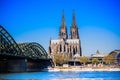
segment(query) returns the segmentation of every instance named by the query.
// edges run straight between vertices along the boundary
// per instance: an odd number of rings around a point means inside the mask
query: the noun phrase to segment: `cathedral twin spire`
[[[62,13],[62,18],[61,27],[65,27],[65,23],[64,16],[64,10]]]
[[[70,30],[70,39],[79,39],[78,27],[76,26],[75,17],[74,11],[73,10],[72,17],[72,24]]]
[[[68,37],[67,33],[67,29],[65,25],[64,14],[64,10],[62,13],[62,20],[59,33],[59,39],[67,39]]]
[[[79,54],[81,56],[82,55],[81,52],[81,45],[80,40],[78,36],[79,36],[78,31],[78,27],[76,26],[75,17],[74,10],[72,14],[72,19],[70,27],[70,35],[68,39],[68,37],[66,23],[65,25],[64,11],[62,12],[62,16],[59,32],[59,39],[55,40],[50,40],[49,47],[49,51],[47,52],[51,55],[55,54],[56,53],[63,53],[69,57],[71,59],[73,59],[75,54]]]
[[[75,19],[75,15],[73,10],[72,17],[72,26],[75,27],[76,27]]]
[[[70,39],[78,39],[79,37],[78,33],[78,29],[76,25],[74,12],[73,10],[72,17],[72,23],[70,29]],[[64,12],[63,10],[62,15],[62,20],[59,33],[59,39],[67,39],[68,37],[67,33],[67,29],[65,25]]]

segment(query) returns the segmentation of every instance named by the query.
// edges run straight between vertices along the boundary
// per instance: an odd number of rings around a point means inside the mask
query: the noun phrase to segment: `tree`
[[[55,65],[56,67],[56,65],[60,66],[67,62],[68,62],[68,56],[60,53],[55,53],[57,54],[54,54],[52,59]]]
[[[80,56],[79,61],[85,65],[88,61],[88,58],[84,56],[82,57],[81,58]]]
[[[114,57],[112,55],[108,55],[103,58],[103,62],[105,62],[107,64],[112,64],[110,63],[114,62]]]
[[[68,55],[63,55],[64,60],[63,58],[65,64],[66,63],[67,63],[69,59]]]
[[[99,62],[100,61],[96,58],[93,58],[92,60],[92,64],[95,64]]]

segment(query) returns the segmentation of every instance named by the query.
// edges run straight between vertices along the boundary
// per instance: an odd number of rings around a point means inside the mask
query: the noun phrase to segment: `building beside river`
[[[58,39],[52,39],[50,40],[48,54],[51,55],[55,54],[56,53],[62,53],[69,56],[70,60],[71,59],[73,58],[75,54],[80,54],[78,55],[82,56],[81,45],[80,39],[79,36],[78,28],[76,24],[74,11],[72,14],[72,23],[70,27],[70,36],[68,36],[67,29],[65,22],[64,15],[64,10],[62,13],[62,19],[59,31],[59,34]]]

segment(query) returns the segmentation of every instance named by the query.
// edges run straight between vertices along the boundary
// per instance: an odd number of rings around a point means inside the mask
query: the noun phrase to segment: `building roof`
[[[119,53],[120,55],[120,50],[115,50],[111,52],[108,54],[111,55],[115,58],[118,58]]]
[[[107,54],[92,54],[91,57],[101,57],[101,58],[105,56]]]

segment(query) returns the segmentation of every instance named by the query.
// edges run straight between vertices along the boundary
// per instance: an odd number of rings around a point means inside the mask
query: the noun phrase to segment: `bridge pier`
[[[26,66],[25,59],[4,59],[0,60],[0,73],[13,72],[22,72],[26,71]]]
[[[4,60],[0,59],[0,73],[4,72],[8,72],[7,69],[7,63],[6,59],[2,59]]]
[[[34,59],[27,59],[26,65],[27,67],[26,71],[40,71],[45,68],[46,68],[51,65],[50,60],[38,59],[32,60]]]
[[[8,72],[22,72],[26,71],[27,66],[26,68],[26,66],[25,59],[16,59],[14,60],[13,58],[12,60],[8,60]]]
[[[24,72],[29,71],[27,72],[36,71],[40,71],[45,68],[46,68],[51,65],[51,63],[49,59],[31,59],[27,58],[29,59],[21,58],[4,58],[0,59],[0,73],[16,72]]]

